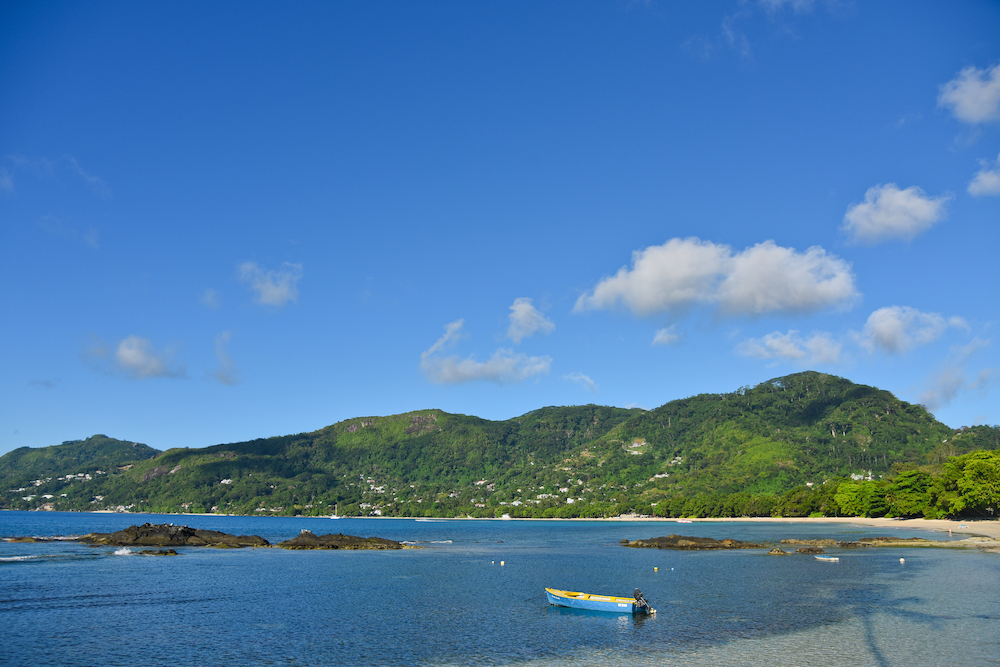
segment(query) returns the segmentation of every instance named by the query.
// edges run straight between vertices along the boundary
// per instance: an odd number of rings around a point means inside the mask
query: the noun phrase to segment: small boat
[[[692,521],[687,519],[677,519],[676,522],[679,523],[689,524],[693,522]]]
[[[820,561],[831,562],[839,562],[839,557],[819,556],[815,556],[816,559]]]
[[[639,592],[637,597],[623,597],[604,595],[597,595],[546,588],[547,597],[551,605],[595,611],[622,612],[636,614],[655,614],[656,610],[647,605]]]
[[[339,504],[335,504],[335,510],[333,515],[328,518],[332,519],[340,519],[339,512]]]

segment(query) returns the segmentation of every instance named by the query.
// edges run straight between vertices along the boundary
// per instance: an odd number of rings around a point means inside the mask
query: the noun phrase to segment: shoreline
[[[684,519],[684,523],[775,523],[798,524],[851,524],[892,529],[912,529],[972,536],[981,536],[1000,540],[1000,519],[974,519],[958,520],[917,518],[913,519],[849,517],[726,517],[722,518],[698,518]],[[338,518],[372,520],[399,519],[407,520],[428,519],[436,521],[543,521],[566,522],[583,521],[669,523],[678,523],[678,519],[635,515],[603,518],[514,518],[426,517],[415,517],[343,516]],[[186,516],[251,518],[247,515],[204,513],[162,513],[155,516]],[[148,513],[117,512],[96,510],[89,512],[71,512],[83,514],[118,514],[134,516],[153,516]],[[299,516],[268,517],[273,518],[329,519],[329,516]]]
[[[936,532],[989,537],[1000,541],[1000,520],[976,520],[918,519],[901,519],[880,517],[876,518],[852,517],[741,517],[739,518],[708,518],[686,519],[694,523],[722,523],[727,522],[750,523],[826,524],[851,524],[892,529],[909,529],[928,530]],[[656,518],[649,521],[677,523],[677,519],[666,519]]]

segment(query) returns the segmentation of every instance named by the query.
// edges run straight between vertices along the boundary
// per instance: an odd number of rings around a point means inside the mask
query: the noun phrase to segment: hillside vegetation
[[[102,454],[102,476],[65,478],[71,467],[27,468],[21,461],[55,459],[56,447],[11,452],[0,460],[0,506],[19,509],[174,511],[258,514],[355,515],[410,516],[610,516],[631,512],[669,516],[744,515],[902,512],[893,498],[907,496],[905,511],[920,514],[986,513],[997,504],[987,489],[975,503],[961,487],[968,467],[954,458],[980,450],[996,450],[1000,444],[1000,428],[983,426],[954,430],[935,420],[923,407],[899,401],[891,393],[826,374],[803,372],[724,394],[705,394],[673,401],[651,411],[590,405],[543,408],[503,422],[430,410],[383,417],[353,418],[314,432],[192,449],[142,450],[142,456],[119,461]],[[996,451],[971,466],[988,486]],[[895,487],[899,479],[909,485],[905,494]]]

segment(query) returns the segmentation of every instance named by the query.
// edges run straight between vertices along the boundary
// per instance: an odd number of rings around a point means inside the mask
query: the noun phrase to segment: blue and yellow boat
[[[642,597],[642,593],[637,590],[635,597],[625,597],[591,594],[546,588],[549,604],[584,610],[639,614],[655,614],[656,610],[651,608]]]

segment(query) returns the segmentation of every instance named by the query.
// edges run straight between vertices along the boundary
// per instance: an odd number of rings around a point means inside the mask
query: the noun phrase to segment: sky
[[[505,2],[60,2],[8,0],[0,9],[0,453],[100,434],[157,448],[196,447],[311,431],[347,419],[433,408],[502,421],[545,406],[594,404],[651,409],[694,394],[727,392],[807,369],[838,375],[922,405],[950,427],[1000,423],[1000,269],[1000,2],[793,0]]]

